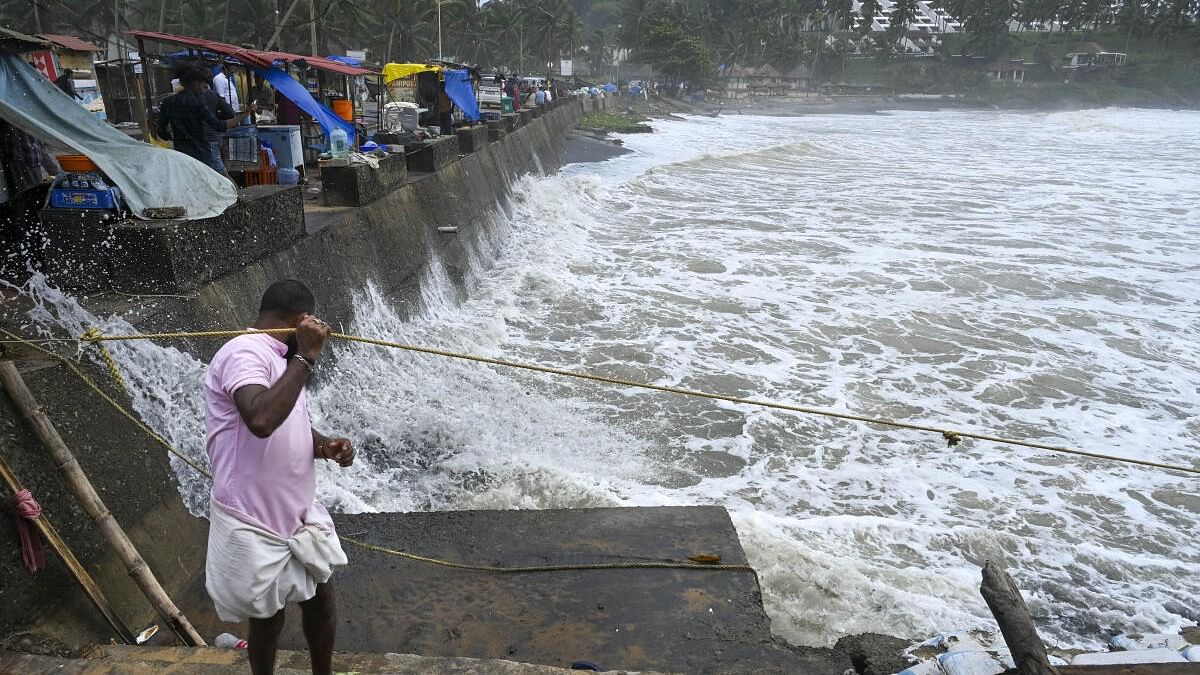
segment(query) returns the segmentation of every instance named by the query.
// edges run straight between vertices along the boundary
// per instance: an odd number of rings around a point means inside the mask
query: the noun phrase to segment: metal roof
[[[292,64],[304,63],[312,67],[349,76],[370,75],[379,74],[373,71],[317,56],[306,56],[284,52],[256,50],[202,38],[183,36],[139,30],[127,31],[128,35],[144,39],[193,47],[236,59],[246,65],[258,68],[271,68],[277,61]]]
[[[98,52],[103,50],[101,48],[91,43],[76,37],[67,35],[51,34],[37,34],[37,36],[66,49],[74,51],[91,52]]]

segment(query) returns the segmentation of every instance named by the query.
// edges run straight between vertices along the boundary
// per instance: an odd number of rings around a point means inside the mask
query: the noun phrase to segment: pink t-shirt
[[[327,511],[315,503],[315,465],[312,434],[305,390],[301,392],[290,415],[268,438],[257,438],[248,428],[240,416],[233,398],[237,390],[248,385],[272,386],[287,369],[286,345],[270,335],[242,335],[234,338],[224,345],[213,358],[205,378],[207,449],[214,478],[212,496],[220,505],[250,524],[270,531],[285,539],[289,538],[305,523],[316,517],[326,522],[318,523],[333,529]]]

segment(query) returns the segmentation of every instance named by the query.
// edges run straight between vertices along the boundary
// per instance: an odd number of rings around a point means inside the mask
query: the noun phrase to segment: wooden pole
[[[90,600],[125,644],[135,644],[136,640],[133,634],[116,613],[98,585],[79,561],[44,514],[31,520],[33,524],[54,551],[58,554]],[[14,495],[24,488],[0,453],[0,476]]]
[[[310,32],[311,54],[313,56],[318,56],[317,41],[317,20],[314,0],[308,0],[310,15]]]
[[[187,646],[205,646],[205,642],[163,589],[124,531],[100,498],[82,468],[28,388],[13,362],[0,362],[0,383],[48,450],[78,501],[96,525],[109,545],[118,556],[139,588],[159,615]]]
[[[147,57],[143,38],[139,37],[137,42],[139,51],[138,52],[142,72],[141,73],[144,90],[144,99],[145,113],[144,120],[146,136],[149,137],[152,131],[149,124],[149,116],[150,112],[153,107],[153,92],[152,81],[150,77],[150,61]],[[124,57],[120,59],[122,69],[124,66]],[[132,98],[134,92],[128,92]]]
[[[1031,616],[1014,581],[1001,566],[989,560],[984,563],[980,591],[997,621],[1017,668],[1018,675],[1057,675],[1057,671],[1050,665],[1044,643],[1039,638]]]
[[[290,17],[293,11],[299,3],[299,0],[292,0],[291,4],[289,5],[282,18],[280,18],[271,37],[264,47],[264,51],[271,51],[277,40],[279,40],[284,26]]]

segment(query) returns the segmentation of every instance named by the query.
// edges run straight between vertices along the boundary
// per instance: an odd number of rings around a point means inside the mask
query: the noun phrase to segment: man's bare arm
[[[291,359],[284,374],[272,386],[248,385],[237,390],[234,395],[234,401],[243,420],[254,435],[261,438],[269,437],[289,416],[310,375],[309,367],[297,359]],[[296,335],[299,346],[297,352],[310,363],[315,362],[330,331],[329,327],[307,314],[297,326]]]

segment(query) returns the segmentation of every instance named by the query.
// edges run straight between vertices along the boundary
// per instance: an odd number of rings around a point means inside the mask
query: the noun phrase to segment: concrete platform
[[[451,135],[417,143],[412,143],[406,146],[406,158],[408,169],[412,172],[424,172],[428,173],[436,171],[458,159],[459,151],[458,140],[456,136]]]
[[[406,156],[399,152],[380,159],[378,168],[372,168],[365,164],[354,164],[343,167],[326,167],[321,170],[322,194],[322,204],[326,206],[349,206],[354,207],[365,206],[402,187],[407,175]]]
[[[495,120],[487,122],[488,136],[488,141],[493,143],[502,140],[508,132],[507,129],[507,122],[503,120]]]
[[[476,124],[465,127],[461,127],[456,130],[459,146],[459,151],[464,154],[468,154],[476,152],[482,149],[489,141],[489,137],[488,126],[483,124]]]
[[[0,651],[0,672],[27,675],[152,675],[167,674],[190,675],[243,675],[249,670],[244,651],[212,648],[158,647],[138,647],[108,645],[97,647],[80,658],[53,657]],[[410,655],[337,653],[333,664],[335,672],[372,674],[413,675],[564,675],[574,671],[507,661],[428,657]],[[280,675],[302,675],[310,672],[308,653],[282,650],[277,657],[276,672]]]
[[[852,666],[848,658],[827,649],[795,649],[772,637],[755,574],[744,571],[669,569],[622,569],[501,574],[453,569],[377,553],[346,543],[350,564],[334,576],[339,606],[338,648],[350,651],[500,659],[562,667],[584,660],[612,669],[732,673],[842,673]],[[500,566],[680,561],[698,554],[716,554],[727,564],[747,561],[727,512],[719,507],[662,507],[527,511],[484,511],[336,516],[339,533],[375,544],[451,561]],[[245,636],[245,627],[219,623],[199,578],[179,603],[203,636],[227,631]],[[304,649],[297,611],[289,611],[281,647]]]

